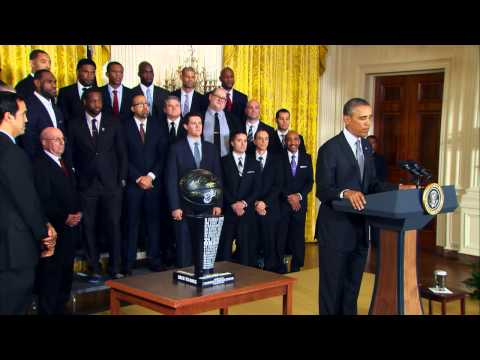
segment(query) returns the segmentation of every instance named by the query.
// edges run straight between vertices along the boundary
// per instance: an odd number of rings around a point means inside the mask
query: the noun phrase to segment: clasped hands
[[[76,212],[78,213],[70,214],[69,214],[65,222],[66,225],[70,227],[72,227],[77,226],[80,222],[82,217],[82,213],[80,212]]]
[[[183,210],[181,209],[176,209],[171,212],[171,214],[173,219],[177,221],[181,221],[183,218]],[[219,207],[214,207],[212,210],[212,215],[215,216],[220,216],[221,214],[221,208]]]
[[[267,205],[262,201],[256,201],[255,204],[255,209],[258,214],[262,216],[265,216],[267,213],[267,209],[266,211]]]
[[[45,238],[41,240],[42,246],[41,257],[48,257],[53,256],[57,238],[57,233],[53,226],[49,223],[47,223],[47,232],[48,236]]]
[[[301,207],[300,198],[299,194],[290,194],[289,196],[288,194],[287,200],[291,207],[293,211],[297,212],[300,211]]]
[[[152,188],[153,188],[153,180],[150,176],[146,175],[147,176],[140,176],[136,181],[137,185],[144,190],[148,190]]]
[[[243,216],[245,213],[245,209],[247,206],[246,202],[241,200],[232,204],[231,206],[234,212],[237,216]]]

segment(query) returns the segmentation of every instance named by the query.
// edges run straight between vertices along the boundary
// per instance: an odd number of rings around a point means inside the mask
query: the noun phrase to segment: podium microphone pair
[[[416,162],[412,160],[403,160],[398,163],[400,167],[401,168],[407,171],[414,176],[414,180],[416,184],[417,188],[419,188],[421,184],[423,178],[424,181],[428,181],[432,176],[431,172]]]

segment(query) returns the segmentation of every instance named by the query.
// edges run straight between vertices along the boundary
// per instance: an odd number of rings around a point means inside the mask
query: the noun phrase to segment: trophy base
[[[196,278],[195,274],[179,270],[173,272],[173,277],[174,281],[182,282],[202,288],[234,282],[235,279],[233,273],[228,272],[220,273],[215,273],[202,276]]]

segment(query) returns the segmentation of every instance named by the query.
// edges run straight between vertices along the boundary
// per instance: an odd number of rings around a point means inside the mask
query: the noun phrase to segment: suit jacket
[[[26,99],[26,104],[28,112],[28,121],[26,124],[26,130],[24,135],[22,136],[21,141],[23,147],[27,153],[32,159],[42,151],[40,140],[40,135],[43,130],[48,127],[53,127],[53,123],[47,110],[41,101],[33,94]],[[52,106],[56,116],[57,126],[63,133],[66,137],[64,118],[61,111],[52,100]]]
[[[87,122],[85,115],[73,119],[70,125],[69,136],[69,141],[72,154],[73,164],[77,177],[79,190],[84,190],[90,186],[93,180],[97,177],[106,189],[112,191],[121,186],[121,180],[126,180],[128,163],[124,137],[123,136],[123,130],[118,120],[107,114],[102,113],[100,126],[98,130],[99,134],[96,147],[95,147]]]
[[[360,240],[364,247],[368,247],[367,227],[363,216],[333,211],[332,201],[339,200],[341,191],[346,189],[355,190],[367,194],[398,189],[397,185],[381,182],[377,179],[371,147],[367,140],[362,139],[362,146],[365,160],[364,167],[364,176],[362,181],[357,161],[342,131],[341,133],[331,139],[321,146],[318,152],[316,172],[316,196],[321,202],[316,225],[316,237],[322,246],[344,251],[352,251]]]
[[[71,119],[81,116],[84,112],[84,108],[79,95],[77,81],[74,84],[64,87],[59,90],[58,99],[57,103],[62,112],[63,116],[65,120],[66,127],[68,130],[68,124]]]
[[[259,121],[257,131],[261,130],[265,130],[268,134],[270,139],[272,138],[274,133],[274,129],[265,123],[261,121]],[[251,155],[255,154],[256,147],[253,141],[252,141],[248,143],[247,148],[247,153]],[[248,128],[246,120],[245,119],[242,123],[241,127],[241,131],[243,131],[248,137]]]
[[[261,189],[261,179],[259,162],[252,156],[246,155],[243,171],[243,176],[239,176],[238,168],[232,153],[229,154],[221,158],[224,184],[224,210],[225,214],[235,215],[231,206],[235,202],[243,200],[247,202],[246,214],[253,214],[254,210],[254,202],[258,199],[258,195]]]
[[[34,90],[35,92],[35,87],[33,81],[33,76],[29,73],[25,78],[21,80],[16,84],[15,89],[18,94],[25,98],[28,97],[33,94]]]
[[[248,100],[248,96],[241,92],[234,89],[233,90],[232,109],[231,113],[235,115],[235,116],[239,121],[239,126],[244,122],[245,118],[245,110]],[[210,92],[206,94],[207,108],[208,106],[208,95],[212,92]],[[226,109],[225,107],[225,112],[230,112]]]
[[[158,86],[154,86],[153,97],[153,103],[152,116],[156,118],[160,118],[164,113],[163,111],[164,107],[164,103],[166,99],[171,93],[167,90]],[[144,95],[144,94],[140,85],[132,88],[132,97],[138,95]]]
[[[147,119],[147,123],[145,137],[145,143],[142,143],[139,130],[134,118],[130,116],[124,123],[123,128],[128,160],[128,170],[127,181],[130,185],[137,186],[136,181],[140,176],[144,176],[151,172],[155,174],[154,186],[153,191],[157,191],[163,188],[164,168],[168,145],[168,141],[164,133],[161,128],[161,124],[157,119],[150,117]]]
[[[81,210],[80,203],[80,199],[76,189],[76,181],[74,172],[69,160],[64,159],[65,165],[67,169],[68,176],[64,173],[61,167],[43,151],[33,160],[33,165],[36,188],[45,210],[45,215],[59,233],[64,229],[66,220],[69,214],[76,213]]]
[[[191,103],[190,112],[197,112],[203,114],[206,110],[208,106],[208,101],[205,96],[194,90],[192,99]],[[171,93],[171,95],[176,96],[181,100],[181,89],[177,89]],[[183,113],[183,109],[181,109],[182,111]]]
[[[280,200],[290,206],[287,199],[290,194],[300,193],[302,197],[300,203],[302,207],[301,212],[305,212],[308,206],[307,195],[312,189],[314,180],[313,177],[313,168],[310,154],[298,152],[297,167],[295,176],[292,175],[291,167],[287,151],[286,151],[280,155],[282,159],[281,161],[284,178],[283,186],[280,192]]]
[[[274,152],[272,153],[280,154],[285,151],[286,147],[285,148],[283,147],[277,132],[277,129],[273,129],[273,132],[270,138],[268,149],[269,152]],[[304,142],[303,136],[299,134],[300,140],[299,152],[300,151],[306,154],[306,148]]]
[[[284,176],[281,165],[281,156],[268,152],[263,171],[260,171],[261,176],[261,186],[258,192],[257,198],[256,200],[265,202],[267,206],[267,214],[274,216],[279,215],[279,195],[282,188],[284,180],[283,179]]]
[[[131,109],[132,101],[132,89],[127,87],[122,84],[123,88],[122,93],[122,99],[119,105],[119,116],[120,120],[124,120],[132,115]],[[111,100],[110,94],[108,90],[108,84],[99,88],[102,90],[103,108],[102,112],[107,113],[105,114],[113,115],[113,104]]]
[[[0,271],[8,271],[14,269],[22,269],[33,268],[37,265],[40,255],[42,239],[48,236],[46,226],[47,220],[44,214],[43,208],[33,182],[33,172],[30,160],[26,154],[19,146],[15,145],[7,135],[0,133],[0,253]]]
[[[186,138],[185,138],[178,141],[174,144],[170,146],[167,165],[166,178],[165,178],[168,201],[169,201],[170,210],[185,208],[182,203],[179,191],[179,180],[190,171],[196,169],[196,166],[193,154]],[[222,173],[219,154],[213,145],[202,140],[202,157],[200,165],[200,168],[212,172],[222,183]]]
[[[167,139],[168,143],[169,146],[181,139],[185,138],[187,136],[187,132],[183,126],[184,122],[183,118],[181,118],[179,124],[174,141],[170,143],[169,132],[170,130],[166,114],[162,114],[158,119],[159,124],[160,122],[160,127],[162,132]]]
[[[238,120],[234,114],[228,112],[224,112],[230,134],[231,134],[236,131],[241,131],[242,128],[238,125],[239,121]],[[202,113],[202,124],[204,127],[204,124],[206,113],[208,109],[206,111]],[[202,138],[204,134],[202,131]]]

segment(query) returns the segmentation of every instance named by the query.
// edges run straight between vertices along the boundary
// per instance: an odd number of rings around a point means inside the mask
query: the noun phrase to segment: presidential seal
[[[444,204],[444,195],[443,191],[441,187],[438,183],[431,183],[424,189],[422,199],[422,203],[425,210],[429,215],[436,215],[441,212]]]

